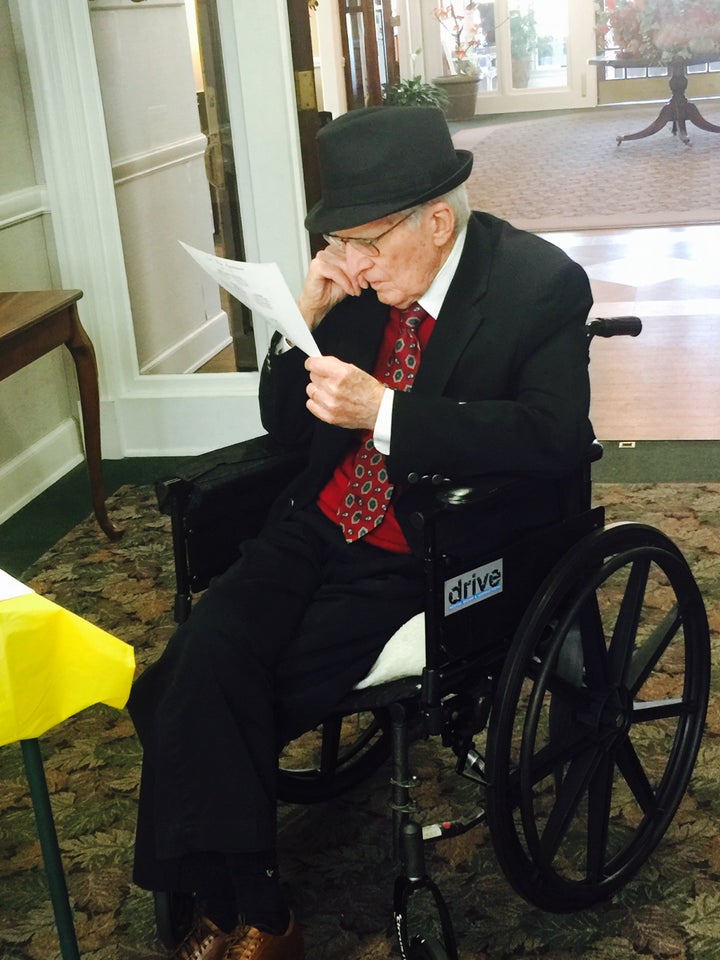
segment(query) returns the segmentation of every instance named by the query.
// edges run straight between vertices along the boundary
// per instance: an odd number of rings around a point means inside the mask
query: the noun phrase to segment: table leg
[[[618,145],[627,140],[641,139],[657,132],[669,123],[672,123],[672,134],[678,136],[688,146],[690,142],[686,126],[688,121],[700,128],[710,132],[720,132],[720,126],[715,125],[703,118],[696,105],[686,98],[685,93],[688,83],[685,61],[678,61],[671,64],[669,81],[669,85],[672,95],[671,99],[663,106],[657,119],[646,128],[634,134],[620,136],[616,138]]]
[[[688,112],[687,119],[697,127],[706,131],[720,133],[720,126],[712,123],[703,117],[695,104],[691,102],[688,102],[687,107]]]
[[[75,364],[80,396],[87,467],[90,480],[92,498],[95,515],[101,528],[110,540],[119,540],[124,532],[110,520],[107,513],[102,472],[100,432],[99,397],[96,357],[93,346],[78,318],[76,310],[73,306],[74,317],[71,339],[66,343]]]
[[[21,746],[37,827],[59,939],[62,960],[80,960],[80,956],[62,863],[47,786],[38,739],[21,740]]]
[[[662,129],[670,122],[674,123],[674,119],[670,103],[666,103],[662,108],[656,120],[645,128],[638,132],[633,134],[615,137],[619,146],[624,141],[644,138],[652,135]]]

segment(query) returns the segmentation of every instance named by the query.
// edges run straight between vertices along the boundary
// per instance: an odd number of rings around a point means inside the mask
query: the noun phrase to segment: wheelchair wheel
[[[583,539],[555,567],[525,613],[503,667],[487,735],[488,823],[497,858],[514,889],[541,909],[558,912],[581,909],[612,895],[638,871],[663,837],[686,790],[698,752],[709,695],[710,657],[708,623],[701,595],[680,550],[658,530],[639,524],[614,524]]]
[[[369,777],[389,757],[391,745],[389,716],[385,710],[356,713],[345,717],[333,718],[287,745],[281,754],[279,762],[278,799],[295,803],[315,803],[338,796]]]
[[[162,943],[168,950],[172,950],[180,943],[190,930],[194,918],[195,902],[193,894],[167,891],[154,891],[154,907],[157,932]]]

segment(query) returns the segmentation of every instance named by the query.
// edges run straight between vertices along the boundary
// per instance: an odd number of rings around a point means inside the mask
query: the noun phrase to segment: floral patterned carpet
[[[714,678],[707,729],[690,789],[668,833],[637,877],[611,903],[575,914],[553,915],[531,908],[514,893],[498,867],[484,826],[435,846],[428,852],[428,868],[450,904],[462,960],[509,960],[544,957],[554,960],[627,960],[630,956],[671,960],[716,960],[720,935],[720,853],[718,772],[720,768],[720,702]],[[50,731],[41,741],[82,957],[88,960],[149,960],[167,955],[155,937],[152,898],[129,883],[140,750],[127,714],[98,705]],[[387,767],[342,798],[312,807],[281,807],[281,859],[289,896],[305,930],[308,960],[386,960],[396,955],[392,931],[391,894],[394,876],[387,794]],[[134,645],[140,670],[156,657],[172,631],[172,574],[168,522],[158,514],[151,487],[123,487],[110,501],[111,516],[127,530],[121,542],[109,544],[90,519],[77,526],[23,576],[39,591]],[[60,955],[18,746],[0,748],[0,957],[4,960],[53,960]],[[662,529],[684,550],[705,598],[716,658],[720,633],[720,484],[595,484],[595,498],[606,505],[609,519],[639,519]],[[472,786],[454,774],[452,757],[432,740],[413,747],[417,805],[427,811],[462,804]]]

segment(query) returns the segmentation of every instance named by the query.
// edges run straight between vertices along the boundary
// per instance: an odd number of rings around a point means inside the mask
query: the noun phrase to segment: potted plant
[[[524,14],[518,10],[511,10],[509,16],[510,41],[513,88],[523,88],[528,86],[532,64],[538,42],[535,15],[532,9]]]
[[[448,105],[448,99],[442,88],[433,82],[424,82],[420,76],[416,76],[410,79],[404,80],[391,84],[383,84],[383,105],[409,105],[438,107],[444,110]]]
[[[433,82],[442,88],[447,96],[448,103],[445,109],[446,117],[453,120],[469,118],[475,115],[475,109],[480,83],[480,77],[473,55],[484,43],[479,35],[480,27],[475,23],[467,23],[463,14],[456,11],[454,3],[450,3],[434,9],[433,14],[443,30],[448,34],[451,40],[450,55],[446,58],[450,73],[443,76],[434,78]]]

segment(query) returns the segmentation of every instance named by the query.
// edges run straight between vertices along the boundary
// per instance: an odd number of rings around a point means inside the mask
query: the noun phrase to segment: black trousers
[[[201,890],[209,854],[222,856],[272,850],[276,846],[276,759],[282,745],[319,723],[368,670],[391,633],[423,607],[423,562],[411,556],[393,554],[362,542],[346,544],[339,528],[313,507],[269,526],[257,539],[244,544],[241,558],[205,592],[186,622],[178,628],[161,657],[135,683],[128,706],[144,749],[135,860],[134,880],[147,889]]]

